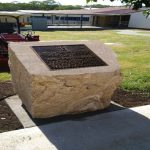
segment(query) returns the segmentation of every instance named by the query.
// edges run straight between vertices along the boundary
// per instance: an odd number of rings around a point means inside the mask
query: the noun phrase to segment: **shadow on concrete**
[[[100,110],[92,112],[87,112],[79,114],[67,115],[55,116],[57,117],[44,118],[40,119],[42,118],[32,118],[31,116],[26,109],[24,105],[23,106],[23,107],[26,111],[32,120],[37,126],[46,124],[50,123],[61,122],[70,120],[73,121],[82,121],[86,120],[87,117],[91,117],[96,115],[100,115],[101,114],[110,112],[115,111],[116,111],[120,110],[125,109],[125,108],[111,103],[109,107],[103,110]]]
[[[150,119],[149,121],[150,115],[149,111],[150,109],[150,105],[135,108],[131,109],[125,109],[115,104],[111,104],[107,109],[99,111],[87,113],[76,115],[67,115],[56,117],[45,119],[30,119],[28,114],[24,113],[24,109],[22,109],[21,103],[20,99],[16,96],[11,99],[6,100],[10,102],[9,104],[13,110],[18,110],[14,113],[18,114],[18,113],[23,115],[17,115],[20,119],[21,122],[25,123],[24,126],[28,127],[32,127],[37,125],[40,130],[43,134],[48,140],[50,145],[53,144],[59,150],[149,150],[150,144]]]
[[[150,146],[150,123],[149,119],[133,111],[128,109],[124,109],[124,110],[112,112],[113,113],[105,113],[103,114],[99,113],[83,117],[79,119],[78,117],[75,119],[68,119],[54,122],[46,125],[39,126],[39,128],[44,134],[51,143],[59,150],[149,150]]]

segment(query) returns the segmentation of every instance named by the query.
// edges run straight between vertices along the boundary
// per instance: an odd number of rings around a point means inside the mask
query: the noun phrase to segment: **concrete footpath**
[[[138,30],[140,31],[136,30],[129,29],[131,30],[126,29],[124,30],[113,30],[115,31],[119,34],[131,35],[140,36],[150,36],[150,32],[148,30],[142,31]],[[145,32],[145,33],[144,34],[144,32]]]
[[[150,105],[139,107],[129,109],[125,109],[117,111],[89,116],[72,120],[70,119],[59,122],[52,122],[45,125],[37,126],[29,128],[8,132],[2,133],[0,135],[0,150],[149,150],[150,148]]]

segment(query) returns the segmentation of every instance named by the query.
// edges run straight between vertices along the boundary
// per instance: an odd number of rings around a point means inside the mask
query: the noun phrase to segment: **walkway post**
[[[69,25],[68,22],[68,13],[66,17],[67,23],[67,27]]]
[[[18,33],[20,34],[20,26],[19,21],[19,17],[15,17],[17,22]]]
[[[121,14],[119,17],[119,28],[121,25]]]
[[[53,15],[51,15],[52,25],[54,24]]]
[[[81,15],[80,20],[80,24],[81,22],[80,27],[81,29],[82,27],[83,23],[82,25],[83,21],[83,15]]]

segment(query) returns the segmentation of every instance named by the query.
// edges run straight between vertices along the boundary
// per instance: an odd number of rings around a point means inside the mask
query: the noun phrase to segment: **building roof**
[[[95,14],[98,14],[103,15],[101,14],[106,15],[117,15],[130,14],[135,12],[137,11],[130,9],[132,8],[120,7],[109,7],[107,8],[103,8],[99,9],[95,10],[97,9],[93,10],[94,15]]]
[[[24,12],[24,13],[28,12],[26,13],[37,14],[74,14],[72,15],[80,14],[78,15],[83,14],[90,14],[88,15],[93,14],[93,12],[89,10],[81,9],[79,10],[52,10],[48,11],[36,10],[19,10],[19,12]]]
[[[30,16],[34,14],[51,14],[58,15],[56,14],[69,15],[67,14],[74,15],[123,15],[130,14],[136,12],[135,10],[130,9],[126,7],[106,7],[106,8],[90,9],[71,10],[52,10],[48,11],[40,10],[21,10],[12,12],[8,11],[0,11],[0,16],[8,16],[15,17],[26,16]]]
[[[130,9],[126,7],[106,7],[106,8],[90,9],[91,10],[86,9],[74,10],[57,10],[43,11],[39,10],[41,11],[37,10],[19,10],[19,12],[21,12],[33,14],[53,14],[58,15],[56,14],[61,14],[68,15],[66,14],[75,15],[121,15],[130,14],[136,12],[135,10]]]
[[[13,11],[14,12],[8,11],[0,11],[0,16],[6,16],[15,17],[26,16],[30,15],[28,16],[32,15],[30,14],[26,12],[27,13],[23,12]]]

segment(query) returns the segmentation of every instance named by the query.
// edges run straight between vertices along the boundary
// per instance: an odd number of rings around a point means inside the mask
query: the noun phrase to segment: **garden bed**
[[[5,103],[4,99],[15,94],[13,87],[11,82],[0,82],[0,133],[3,132],[14,130],[18,129],[23,128],[23,127],[17,118],[7,104]],[[134,107],[139,106],[146,105],[150,104],[150,96],[148,93],[138,92],[125,91],[121,89],[117,89],[112,98],[112,100],[121,105],[128,108],[130,107]]]
[[[0,85],[0,133],[2,132],[14,130],[19,129],[23,127],[21,123],[19,121],[15,115],[9,107],[4,100],[4,98],[6,98],[15,94],[14,90],[13,89],[12,83],[10,82],[1,82]]]
[[[9,107],[5,102],[6,101],[2,100],[0,102],[0,133],[3,132],[14,130],[19,129],[24,127],[22,125],[14,114]]]

